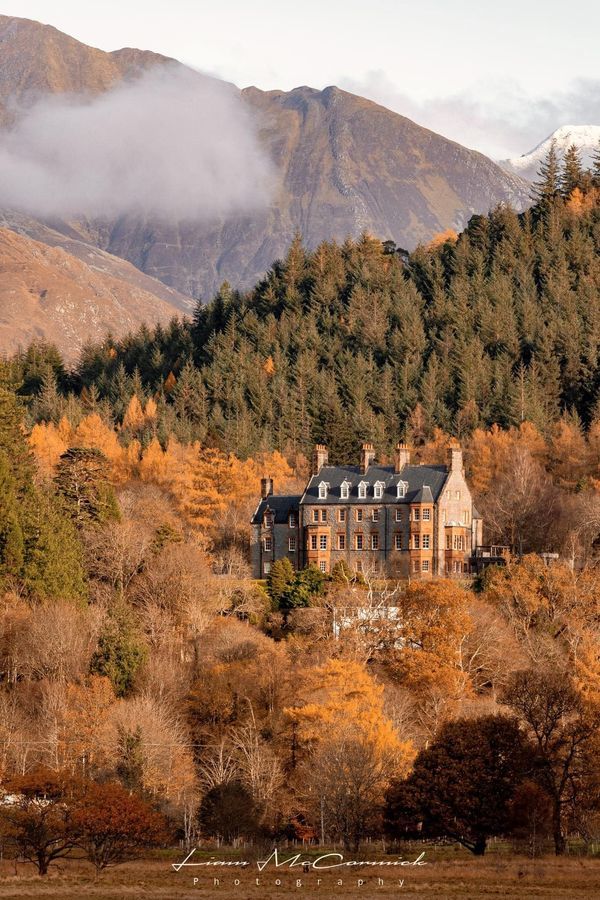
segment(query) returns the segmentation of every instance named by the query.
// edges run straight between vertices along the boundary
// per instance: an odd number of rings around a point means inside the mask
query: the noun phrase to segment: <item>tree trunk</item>
[[[48,871],[48,861],[45,855],[41,853],[37,853],[37,864],[39,875],[42,876],[47,875]]]
[[[553,808],[553,836],[555,851],[555,855],[559,856],[564,854],[566,849],[566,840],[563,832],[561,808],[560,802],[556,801]]]
[[[479,837],[477,837],[473,845],[472,851],[474,855],[479,856],[484,856],[487,844],[487,839],[484,835]]]

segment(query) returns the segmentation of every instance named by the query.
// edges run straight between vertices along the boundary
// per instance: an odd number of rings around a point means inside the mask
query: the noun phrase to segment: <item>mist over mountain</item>
[[[527,184],[486,158],[372,102],[332,86],[320,91],[304,86],[288,92],[235,88],[159,55],[129,48],[108,53],[86,46],[51,27],[12,17],[0,17],[0,202],[9,228],[17,215],[20,231],[43,241],[44,229],[51,229],[53,240],[78,241],[122,258],[185,296],[209,298],[224,280],[241,289],[251,286],[285,251],[298,231],[309,248],[324,240],[356,237],[365,230],[409,249],[448,228],[462,229],[473,213],[483,213],[503,202],[521,209],[529,202]]]

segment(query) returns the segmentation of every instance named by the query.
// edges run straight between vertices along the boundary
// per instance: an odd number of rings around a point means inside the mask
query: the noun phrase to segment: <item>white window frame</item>
[[[379,550],[379,534],[375,533],[371,535],[371,550],[375,551]]]
[[[377,481],[374,486],[374,499],[382,499],[385,486],[385,483],[381,481]]]
[[[271,568],[271,562],[265,562],[263,565],[263,574],[267,576],[270,572]]]
[[[399,481],[397,485],[397,498],[404,498],[406,494],[406,483],[402,481]]]
[[[379,512],[380,512],[378,508],[372,510],[372,521],[375,522],[379,522]]]
[[[394,538],[394,546],[395,550],[399,551],[402,550],[402,534],[400,533],[395,533]]]
[[[366,499],[368,487],[368,483],[364,481],[361,481],[358,486],[358,495],[359,499]]]
[[[297,546],[297,541],[296,536],[290,536],[288,539],[288,552],[296,552]]]
[[[346,479],[341,485],[340,489],[340,493],[341,499],[345,500],[349,499],[350,493],[351,484]]]
[[[344,534],[338,534],[337,537],[337,549],[341,551],[345,551],[346,549],[346,535]]]
[[[355,550],[360,551],[364,550],[364,535],[361,533],[355,533]],[[359,546],[359,538],[360,540],[361,546]]]
[[[328,484],[323,481],[318,484],[318,493],[319,499],[327,499],[328,489]]]
[[[288,524],[290,528],[297,528],[298,526],[298,515],[295,511],[291,511],[289,515]]]
[[[327,535],[320,535],[319,538],[319,549],[322,551],[326,551],[328,548]]]
[[[326,561],[322,559],[319,563],[319,568],[322,573],[325,574],[327,570],[326,565]]]
[[[428,534],[423,534],[422,537],[422,549],[430,549],[430,535]]]
[[[316,551],[318,548],[317,536],[316,534],[312,534],[311,536],[310,534],[310,547],[311,551]]]
[[[423,516],[422,517],[423,521],[430,521],[431,519],[431,509],[429,508],[424,508],[422,512],[423,512]]]
[[[400,509],[396,509],[395,512],[395,521],[397,522],[401,522],[402,520],[402,510]]]
[[[421,568],[423,572],[429,572],[430,566],[429,560],[422,560],[421,564]]]
[[[264,540],[264,552],[272,552],[273,546],[273,540],[271,536],[265,536],[263,540]]]

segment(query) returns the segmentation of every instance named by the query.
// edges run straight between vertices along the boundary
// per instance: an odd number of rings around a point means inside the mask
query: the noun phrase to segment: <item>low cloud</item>
[[[209,219],[254,211],[268,204],[271,166],[258,140],[255,124],[234,87],[175,65],[164,65],[153,69],[133,82],[127,82],[98,97],[46,97],[18,115],[16,125],[0,137],[0,204],[38,215],[63,217],[141,214],[170,220]]]
[[[418,103],[400,91],[381,71],[374,71],[361,80],[344,79],[341,84],[345,89],[368,97],[424,126],[464,145],[479,150],[494,159],[509,158],[527,153],[561,125],[600,125],[600,80],[576,80],[562,93],[551,97],[535,98],[524,92],[517,82],[509,81],[503,84],[478,85],[476,97],[471,91],[430,98]]]

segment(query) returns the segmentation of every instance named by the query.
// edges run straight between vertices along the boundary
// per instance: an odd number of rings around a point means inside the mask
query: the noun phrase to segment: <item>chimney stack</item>
[[[395,468],[395,473],[400,473],[404,467],[410,465],[410,450],[407,444],[402,442],[396,444],[394,456]]]
[[[322,444],[316,444],[313,452],[312,469],[312,474],[314,475],[318,474],[322,467],[326,466],[328,463],[328,451],[326,446]]]
[[[372,443],[362,443],[360,462],[362,474],[366,473],[369,467],[375,461],[375,451]]]
[[[463,454],[461,446],[456,442],[452,442],[449,447],[447,453],[448,465],[448,469],[450,472],[455,471],[463,472]]]
[[[269,477],[263,477],[261,480],[261,498],[265,499],[273,495],[273,479]]]

